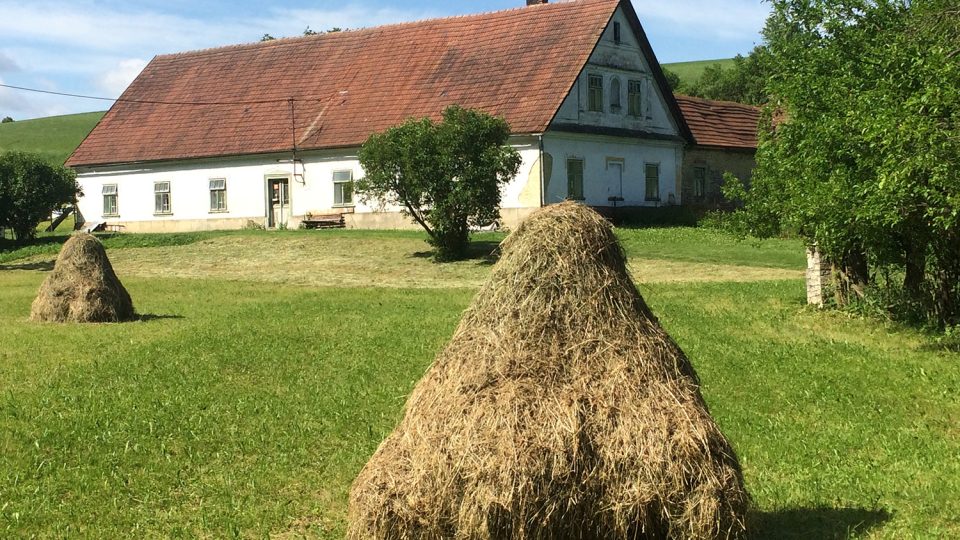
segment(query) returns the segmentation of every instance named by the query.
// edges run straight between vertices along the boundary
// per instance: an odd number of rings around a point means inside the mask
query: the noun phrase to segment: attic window
[[[621,26],[620,22],[613,22],[613,39],[614,43],[619,45],[621,42]]]
[[[588,76],[588,111],[593,112],[603,112],[603,79],[602,75],[594,75],[592,74]]]

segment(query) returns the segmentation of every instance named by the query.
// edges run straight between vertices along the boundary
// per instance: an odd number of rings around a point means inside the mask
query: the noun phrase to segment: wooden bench
[[[308,229],[345,228],[345,222],[343,214],[325,214],[323,215],[307,215],[301,222],[303,228]]]

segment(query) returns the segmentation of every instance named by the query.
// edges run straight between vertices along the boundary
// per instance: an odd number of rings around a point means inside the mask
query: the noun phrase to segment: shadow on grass
[[[891,517],[890,513],[881,509],[847,508],[837,508],[822,507],[818,508],[795,508],[766,512],[758,512],[751,514],[749,539],[753,540],[794,539],[845,539],[858,537],[888,521]]]
[[[0,271],[17,270],[51,271],[54,267],[55,262],[53,259],[48,261],[40,261],[31,263],[13,264],[0,264]]]
[[[472,260],[484,265],[492,265],[498,261],[500,254],[499,247],[501,242],[493,241],[471,241],[468,247],[467,256],[460,260]],[[432,250],[412,253],[412,257],[419,258],[432,258],[434,253]]]
[[[143,322],[147,322],[156,320],[173,319],[184,319],[184,316],[180,315],[172,314],[139,314],[136,320]]]

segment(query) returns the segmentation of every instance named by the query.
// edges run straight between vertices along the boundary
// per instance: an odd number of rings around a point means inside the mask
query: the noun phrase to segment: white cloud
[[[3,51],[0,51],[0,73],[7,72],[13,72],[20,71],[21,67],[17,63],[10,55]]]
[[[120,60],[114,68],[101,75],[97,80],[98,87],[110,97],[119,96],[144,68],[149,63],[145,60],[137,58]]]

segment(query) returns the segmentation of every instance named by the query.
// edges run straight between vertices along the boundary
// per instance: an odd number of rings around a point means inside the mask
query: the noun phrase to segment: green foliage
[[[269,41],[277,39],[269,33],[265,33],[260,39],[261,42]]]
[[[14,122],[14,119],[12,117],[8,116],[7,116],[0,120],[0,123],[10,123]]]
[[[11,228],[19,242],[31,238],[35,235],[37,224],[49,217],[52,211],[74,203],[81,194],[73,171],[64,167],[50,165],[37,155],[20,152],[8,152],[0,155],[0,226]]]
[[[662,70],[671,91],[676,91],[680,88],[681,84],[681,79],[679,75],[675,72],[667,68],[663,67]]]
[[[520,157],[517,151],[508,146],[509,128],[505,120],[474,110],[452,106],[443,111],[443,120],[438,123],[428,118],[411,119],[400,125],[370,136],[359,153],[359,160],[366,173],[366,177],[356,181],[355,191],[362,201],[377,200],[382,204],[397,205],[428,232],[437,260],[455,260],[466,256],[470,228],[487,224],[499,218],[500,187],[518,172]]]
[[[895,0],[871,1],[776,0],[764,33],[774,72],[768,86],[774,99],[766,109],[751,191],[739,193],[746,203],[744,226],[753,234],[768,236],[783,228],[796,229],[809,243],[816,243],[849,279],[854,296],[863,296],[879,274],[903,275],[898,287],[909,305],[923,305],[926,317],[939,325],[955,323],[960,316],[960,171],[955,165],[960,148],[960,12],[950,0],[921,0],[906,4]]]
[[[748,104],[760,105],[767,101],[766,85],[771,71],[771,59],[768,50],[762,46],[757,46],[747,56],[737,55],[727,67],[717,63],[707,66],[696,81],[684,87],[683,91],[688,94],[708,99],[731,101]]]

